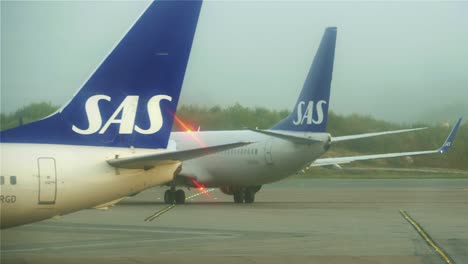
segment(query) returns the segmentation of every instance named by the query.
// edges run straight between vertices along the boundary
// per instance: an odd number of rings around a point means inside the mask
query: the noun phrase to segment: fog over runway
[[[220,1],[204,1],[181,97],[181,104],[196,104],[211,107],[216,105],[229,106],[238,103],[251,107],[258,106],[276,110],[291,109],[301,88],[324,29],[331,26],[339,27],[330,105],[330,109],[339,114],[357,113],[371,115],[379,119],[413,123],[422,120],[434,122],[434,114],[442,115],[442,121],[467,113],[468,77],[466,73],[468,53],[467,1]],[[50,102],[60,106],[68,101],[151,2],[146,1],[1,1],[1,9],[2,93],[0,109],[2,113],[8,113],[34,102]]]
[[[321,179],[305,180],[291,179],[262,187],[255,204],[233,204],[231,198],[216,190],[194,197],[184,205],[178,205],[170,209],[161,201],[165,188],[154,188],[124,201],[108,210],[84,210],[61,218],[1,231],[1,263],[199,263],[203,262],[220,263],[394,263],[446,263],[409,221],[402,216],[399,210],[404,210],[423,230],[426,235],[440,248],[453,263],[468,263],[468,179],[423,179],[393,180]],[[192,190],[187,195],[196,195],[198,191]],[[151,221],[143,221],[154,215]]]

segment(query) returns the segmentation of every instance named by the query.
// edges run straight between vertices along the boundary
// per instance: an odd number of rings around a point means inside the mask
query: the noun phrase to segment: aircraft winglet
[[[444,143],[439,149],[440,154],[441,153],[443,153],[447,152],[453,143],[455,137],[459,127],[463,118],[461,117],[460,117]]]

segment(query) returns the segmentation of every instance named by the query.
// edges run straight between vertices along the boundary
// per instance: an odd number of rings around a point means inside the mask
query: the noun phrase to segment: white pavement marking
[[[123,244],[145,243],[154,242],[169,241],[190,240],[199,239],[202,237],[196,236],[198,237],[173,238],[163,239],[140,240],[132,240],[116,242],[110,242],[96,243],[80,245],[59,246],[45,247],[33,248],[19,249],[5,250],[1,250],[0,253],[26,252],[34,251],[51,250],[55,250],[75,248],[83,248],[94,247],[114,245]],[[213,239],[219,239],[221,238],[225,240],[226,236],[213,236],[207,238]],[[208,237],[203,237],[204,239]]]
[[[148,233],[163,233],[178,234],[182,234],[205,235],[208,233],[205,232],[183,231],[179,231],[171,230],[173,231],[159,230],[137,229],[112,228],[100,227],[92,227],[70,226],[59,226],[40,224],[42,225],[37,225],[34,227],[48,227],[52,228],[73,229],[77,229],[84,230],[82,229],[92,230],[113,231],[135,232]],[[222,233],[209,233],[208,234],[215,235],[225,235]]]

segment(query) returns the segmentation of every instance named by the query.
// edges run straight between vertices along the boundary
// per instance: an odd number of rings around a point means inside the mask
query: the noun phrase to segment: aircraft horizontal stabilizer
[[[250,130],[259,133],[279,138],[290,141],[294,143],[303,144],[311,144],[318,143],[322,142],[322,141],[314,139],[303,137],[298,136],[285,133],[283,133],[276,131],[274,132],[270,130],[248,129]]]
[[[349,140],[364,138],[377,136],[393,134],[400,133],[415,131],[420,130],[427,129],[427,127],[423,127],[421,128],[417,128],[398,130],[391,131],[377,132],[369,133],[353,135],[342,136],[336,137],[332,137],[331,141],[332,143],[337,142]]]
[[[253,142],[240,142],[238,143],[234,143],[214,146],[208,147],[185,150],[164,152],[153,154],[123,158],[118,158],[107,160],[107,163],[112,166],[117,168],[134,169],[143,169],[147,170],[152,168],[157,165],[171,163],[175,162],[188,160],[199,157],[216,153],[234,148],[240,147],[251,144]]]
[[[452,145],[458,129],[463,118],[459,118],[456,124],[450,133],[443,145],[439,148],[434,150],[422,151],[409,152],[391,153],[370,155],[356,156],[347,157],[325,158],[315,160],[310,166],[321,166],[334,165],[354,162],[355,161],[370,160],[375,159],[408,156],[423,155],[427,154],[440,153],[446,153]]]

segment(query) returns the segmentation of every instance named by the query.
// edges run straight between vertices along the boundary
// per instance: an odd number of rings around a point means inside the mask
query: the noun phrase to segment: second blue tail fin
[[[316,54],[299,97],[292,113],[287,117],[272,127],[271,129],[276,130],[301,131],[308,132],[325,132],[327,127],[329,101],[334,59],[337,30],[337,27],[330,27],[326,29],[321,41],[320,46]]]

